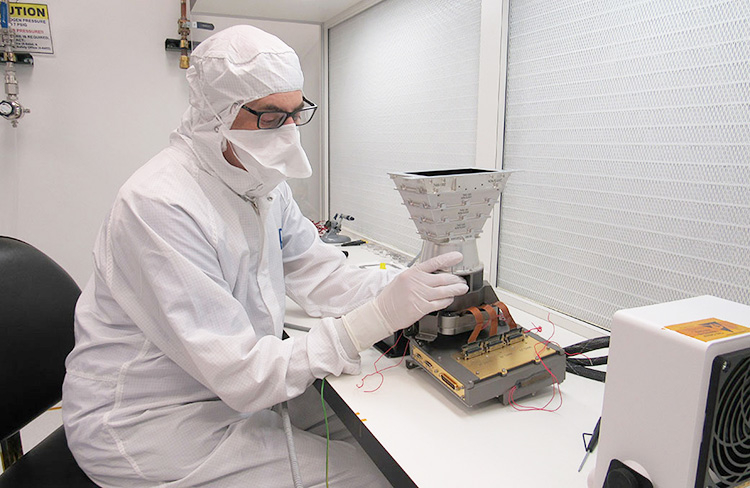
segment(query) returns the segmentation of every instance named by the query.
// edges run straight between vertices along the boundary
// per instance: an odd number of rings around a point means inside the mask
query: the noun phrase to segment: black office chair
[[[80,469],[68,448],[64,430],[60,427],[27,453],[23,455],[19,430],[60,401],[65,370],[64,361],[74,344],[73,319],[75,304],[80,294],[80,289],[69,275],[50,258],[27,243],[12,238],[0,236],[0,441],[4,471],[0,476],[0,488],[97,487]]]

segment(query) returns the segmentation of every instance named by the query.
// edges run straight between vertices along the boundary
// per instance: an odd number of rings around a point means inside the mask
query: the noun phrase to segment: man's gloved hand
[[[374,300],[368,302],[342,317],[343,324],[357,349],[361,351],[401,329],[410,326],[428,313],[442,309],[450,305],[454,296],[462,295],[468,292],[468,286],[464,280],[450,273],[432,273],[438,270],[449,268],[459,263],[463,258],[460,252],[450,252],[430,259],[414,266],[401,273],[390,283],[381,292]]]

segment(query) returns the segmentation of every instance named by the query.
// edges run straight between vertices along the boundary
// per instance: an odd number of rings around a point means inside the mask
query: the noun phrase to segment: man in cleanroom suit
[[[187,77],[190,92],[189,107],[166,148],[136,172],[122,187],[94,245],[94,273],[77,304],[75,324],[76,344],[68,359],[63,395],[63,419],[70,448],[82,469],[102,487],[292,487],[290,459],[279,403],[289,400],[294,443],[302,482],[305,487],[325,486],[326,439],[304,429],[311,426],[303,417],[322,412],[320,401],[304,404],[313,380],[330,374],[357,374],[361,366],[358,352],[429,313],[449,305],[454,296],[468,291],[464,281],[449,273],[432,273],[456,265],[462,258],[458,252],[439,256],[398,274],[347,266],[343,253],[319,240],[315,226],[300,213],[285,179],[310,176],[311,169],[300,144],[298,126],[308,119],[311,105],[302,95],[303,77],[296,54],[279,39],[250,26],[237,26],[213,35],[194,51]],[[329,482],[336,487],[388,486],[386,479],[350,438],[331,441]],[[287,294],[307,312],[324,319],[305,336],[281,340]]]

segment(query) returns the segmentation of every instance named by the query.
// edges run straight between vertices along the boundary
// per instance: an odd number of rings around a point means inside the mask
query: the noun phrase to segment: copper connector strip
[[[484,327],[486,323],[482,314],[478,307],[473,306],[466,309],[466,311],[470,312],[474,316],[476,324],[474,329],[467,342],[468,343],[474,342],[478,338],[479,334]]]
[[[490,320],[490,328],[489,333],[490,337],[497,335],[498,325],[498,314],[493,305],[489,305],[485,304],[480,307],[487,312],[489,316]]]

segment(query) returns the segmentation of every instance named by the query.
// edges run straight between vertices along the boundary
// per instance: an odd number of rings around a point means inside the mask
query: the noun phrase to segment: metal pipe
[[[26,113],[31,111],[23,106],[18,102],[18,84],[15,72],[15,65],[16,57],[13,51],[13,47],[15,40],[15,33],[10,26],[10,17],[9,6],[7,0],[0,0],[0,37],[3,47],[3,56],[5,63],[5,91],[7,99],[0,102],[0,115],[9,120],[12,126],[16,127],[20,118]]]
[[[189,23],[187,16],[187,9],[186,0],[181,0],[181,16],[178,22],[178,32],[180,36],[180,47],[181,51],[180,62],[180,69],[187,69],[189,66],[189,57],[188,53],[189,49],[189,40],[188,38],[190,34]]]

